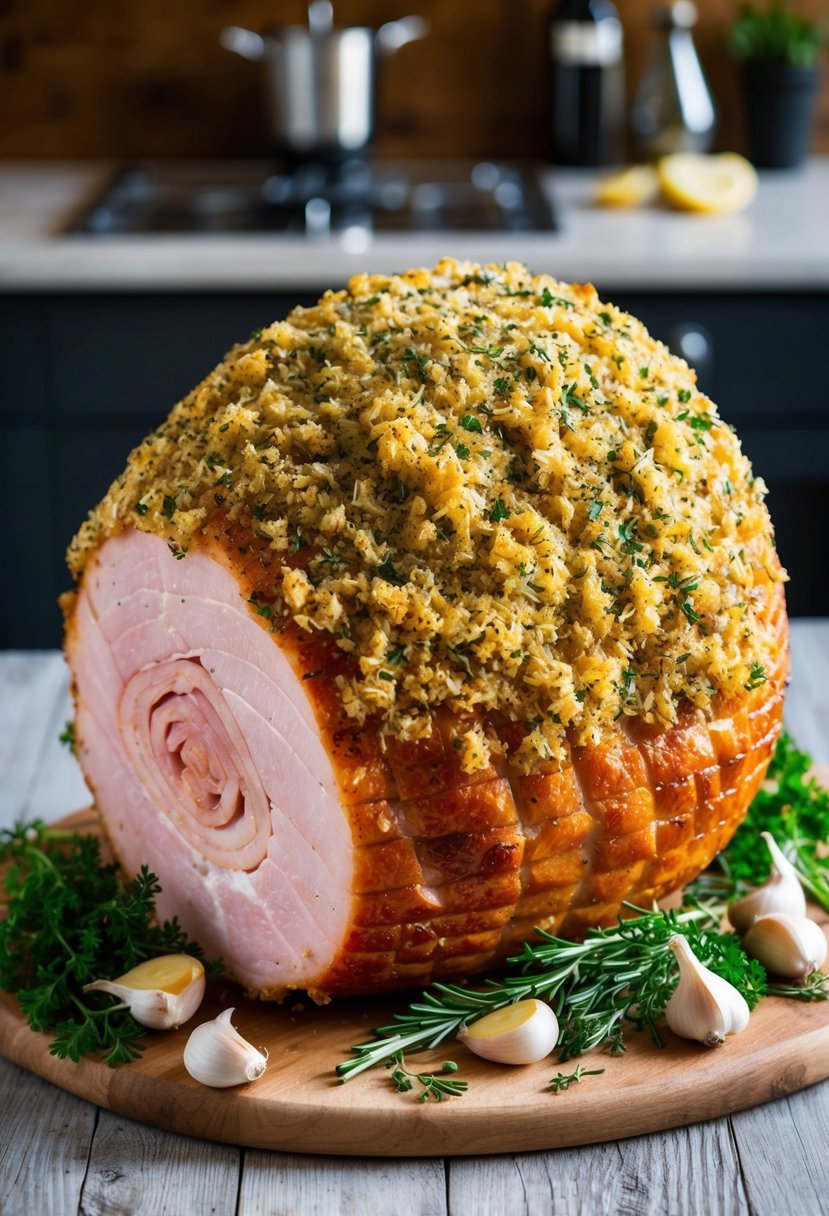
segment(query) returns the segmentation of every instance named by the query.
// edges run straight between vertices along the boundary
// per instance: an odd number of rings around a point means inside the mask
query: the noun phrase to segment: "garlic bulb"
[[[457,1036],[471,1051],[484,1058],[501,1063],[518,1065],[537,1062],[549,1054],[556,1045],[559,1031],[557,1018],[551,1007],[538,999],[527,999],[494,1011],[461,1028]]]
[[[778,913],[771,913],[757,918],[741,941],[745,952],[759,960],[765,968],[776,976],[794,979],[805,979],[821,966],[827,956],[827,940],[821,927],[807,917]]]
[[[796,872],[769,832],[762,832],[762,836],[766,843],[772,858],[772,868],[768,881],[727,907],[729,919],[736,932],[744,933],[748,930],[756,917],[770,913],[784,913],[802,917],[806,915],[806,903],[804,893]]]
[[[749,1008],[744,998],[733,986],[699,962],[685,937],[676,935],[667,943],[677,959],[680,975],[679,982],[666,1007],[666,1019],[671,1029],[680,1036],[697,1040],[706,1046],[722,1045],[726,1036],[743,1030],[749,1021]]]
[[[115,996],[128,1006],[131,1014],[140,1025],[155,1029],[173,1029],[192,1018],[202,1001],[205,989],[205,972],[201,962],[189,955],[175,953],[147,960],[113,981],[99,980],[84,986],[84,991],[103,991]]]
[[[195,1080],[212,1087],[228,1087],[256,1080],[264,1073],[267,1063],[268,1053],[259,1051],[239,1034],[231,1023],[234,1007],[225,1010],[213,1020],[202,1024],[194,1029],[185,1045],[183,1057],[186,1070]]]

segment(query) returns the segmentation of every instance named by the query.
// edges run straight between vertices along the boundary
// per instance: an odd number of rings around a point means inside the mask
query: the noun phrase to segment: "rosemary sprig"
[[[576,1065],[574,1071],[568,1075],[560,1072],[550,1080],[549,1086],[553,1093],[558,1093],[567,1090],[572,1084],[580,1082],[584,1076],[599,1075],[604,1073],[604,1069],[589,1070],[584,1068],[580,1065]]]
[[[537,998],[553,1003],[560,1021],[560,1058],[562,1062],[607,1042],[614,1053],[624,1050],[623,1022],[649,1029],[656,1042],[660,1042],[657,1025],[679,976],[667,941],[678,932],[688,937],[699,960],[738,987],[751,1007],[765,993],[765,973],[759,964],[743,955],[735,935],[716,932],[722,907],[697,905],[680,911],[647,911],[627,906],[639,914],[611,929],[590,930],[584,942],[569,942],[540,931],[538,944],[525,943],[521,954],[508,960],[509,973],[500,981],[489,980],[478,990],[438,982],[389,1024],[376,1029],[374,1039],[352,1047],[353,1058],[339,1063],[336,1072],[342,1082],[401,1052],[434,1048],[470,1020],[519,1000]]]
[[[393,1068],[390,1078],[397,1092],[410,1092],[416,1082],[422,1088],[416,1100],[421,1103],[426,1102],[431,1098],[438,1102],[447,1097],[460,1097],[468,1090],[468,1083],[460,1079],[446,1079],[457,1071],[458,1067],[454,1061],[447,1060],[442,1063],[439,1073],[413,1073],[405,1068],[405,1060],[402,1052],[397,1052],[386,1064],[386,1068]]]

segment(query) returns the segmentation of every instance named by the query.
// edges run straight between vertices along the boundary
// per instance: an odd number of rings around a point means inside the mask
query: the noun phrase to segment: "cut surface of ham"
[[[453,719],[444,710],[434,715],[432,735],[411,742],[383,738],[375,722],[359,726],[344,716],[335,682],[349,661],[329,636],[303,634],[295,625],[278,634],[256,609],[257,564],[240,558],[231,533],[216,527],[179,561],[160,537],[128,529],[106,540],[90,559],[67,617],[67,649],[75,683],[79,754],[116,853],[129,873],[146,863],[160,878],[159,913],[173,916],[249,990],[275,998],[296,987],[323,996],[408,987],[473,973],[503,959],[539,927],[570,937],[615,919],[624,898],[645,904],[696,876],[733,832],[762,778],[779,729],[787,659],[785,612],[779,587],[768,601],[780,636],[779,663],[764,685],[707,720],[690,708],[670,731],[631,720],[594,748],[571,749],[568,759],[525,776],[503,758],[472,774],[463,773],[453,744]]]
[[[84,764],[118,856],[132,873],[145,863],[161,878],[160,914],[178,916],[212,954],[226,953],[236,977],[255,989],[303,985],[326,968],[345,932],[353,865],[347,824],[340,811],[336,783],[306,698],[284,655],[252,617],[229,573],[203,552],[177,563],[159,538],[129,531],[105,544],[85,579],[70,636],[69,651],[78,690],[78,728]]]

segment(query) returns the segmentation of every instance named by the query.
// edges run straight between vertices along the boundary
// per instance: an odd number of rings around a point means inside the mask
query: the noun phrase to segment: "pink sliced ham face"
[[[332,766],[304,688],[282,649],[252,615],[234,578],[225,567],[198,549],[177,562],[161,538],[129,530],[104,543],[85,574],[67,644],[77,691],[77,728],[83,764],[119,859],[131,873],[147,864],[160,879],[159,913],[178,916],[185,929],[211,953],[224,955],[231,975],[253,990],[276,992],[287,987],[313,987],[340,951],[350,918],[353,863],[351,832],[340,802]]]
[[[270,803],[244,737],[218,685],[197,657],[169,659],[138,670],[124,686],[118,710],[118,722],[127,753],[148,795],[201,855],[216,865],[239,870],[253,870],[266,856],[272,828]]]

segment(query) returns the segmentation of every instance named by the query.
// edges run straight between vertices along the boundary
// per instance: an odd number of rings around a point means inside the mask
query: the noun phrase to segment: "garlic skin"
[[[461,1028],[457,1038],[474,1053],[483,1058],[500,1063],[515,1065],[534,1063],[546,1057],[554,1048],[558,1040],[559,1028],[556,1015],[548,1004],[537,999],[527,999],[494,1011]]]
[[[205,972],[201,962],[189,955],[163,955],[147,960],[113,981],[101,980],[85,985],[83,991],[104,991],[117,997],[128,1006],[132,1017],[142,1026],[160,1030],[177,1028],[193,1016],[203,1000],[205,989]]]
[[[807,978],[822,965],[827,955],[827,940],[821,927],[809,918],[781,913],[771,913],[757,918],[742,940],[743,949],[751,956],[755,958],[770,972],[779,977],[798,980]]]
[[[762,832],[762,837],[765,841],[772,858],[772,868],[768,881],[728,906],[728,917],[735,930],[741,934],[747,932],[756,918],[769,913],[783,913],[801,917],[806,916],[806,902],[804,893],[796,872],[769,832]]]
[[[186,1070],[194,1079],[207,1086],[218,1088],[225,1088],[256,1080],[264,1073],[267,1066],[268,1052],[261,1052],[241,1036],[231,1023],[234,1007],[225,1010],[214,1019],[196,1027],[190,1035],[184,1049],[183,1059]]]
[[[698,1041],[708,1047],[721,1046],[727,1035],[739,1033],[748,1024],[750,1013],[746,1001],[736,988],[699,962],[685,937],[676,934],[668,943],[678,962],[680,974],[679,982],[666,1007],[666,1019],[671,1029],[680,1036]]]

